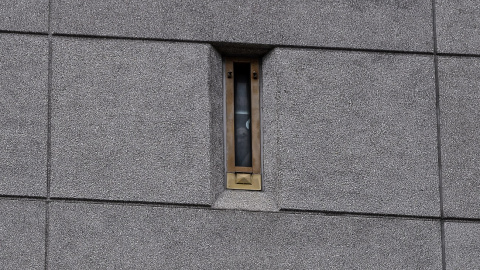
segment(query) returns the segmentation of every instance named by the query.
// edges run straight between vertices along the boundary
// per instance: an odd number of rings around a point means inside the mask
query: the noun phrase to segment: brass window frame
[[[226,70],[225,74],[226,82],[226,127],[227,183],[227,189],[257,190],[262,190],[261,179],[261,141],[260,118],[260,104],[259,81],[259,60],[252,58],[225,58],[225,66]],[[250,95],[251,101],[251,122],[252,158],[252,167],[241,167],[235,166],[235,135],[234,122],[235,118],[234,109],[234,63],[250,63],[250,87],[251,91]]]

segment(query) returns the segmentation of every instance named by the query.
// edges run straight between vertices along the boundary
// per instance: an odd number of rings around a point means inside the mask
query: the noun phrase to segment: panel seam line
[[[435,85],[436,109],[436,116],[437,138],[437,156],[438,182],[439,197],[440,217],[440,227],[441,247],[442,269],[446,270],[445,225],[443,189],[442,161],[441,136],[441,121],[440,98],[439,76],[438,59],[438,45],[436,23],[436,0],[432,0],[432,22],[433,44],[434,70]]]
[[[51,24],[52,22],[52,6],[53,0],[48,0],[48,15],[47,19],[48,35],[48,61],[47,68],[48,72],[47,87],[47,147],[46,152],[47,156],[46,169],[46,187],[45,210],[45,247],[44,245],[45,251],[45,265],[45,270],[49,270],[49,258],[50,216],[50,191],[51,169],[51,119],[52,101],[51,97],[52,89],[52,57],[53,53],[52,42],[53,37]]]

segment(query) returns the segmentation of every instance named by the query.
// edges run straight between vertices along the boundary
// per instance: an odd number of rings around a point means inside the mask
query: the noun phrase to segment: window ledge
[[[281,209],[277,206],[273,194],[269,192],[257,192],[253,191],[233,190],[226,190],[220,194],[212,207],[218,209],[234,209],[254,211],[277,212]]]

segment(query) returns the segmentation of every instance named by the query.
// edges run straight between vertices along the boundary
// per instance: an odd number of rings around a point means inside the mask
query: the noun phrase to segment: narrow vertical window
[[[234,189],[261,190],[261,171],[260,148],[260,129],[259,82],[259,64],[257,59],[240,59],[228,58],[226,61],[226,91],[227,135],[227,188]]]

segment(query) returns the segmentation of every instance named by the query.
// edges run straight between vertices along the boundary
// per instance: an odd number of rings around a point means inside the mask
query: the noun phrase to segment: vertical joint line
[[[45,270],[48,270],[49,266],[48,264],[49,258],[48,254],[49,246],[49,232],[50,222],[49,218],[50,212],[50,192],[51,170],[51,119],[52,103],[51,99],[52,87],[52,57],[53,53],[52,44],[52,4],[53,0],[48,0],[48,15],[47,19],[48,35],[48,64],[47,70],[48,74],[47,85],[47,146],[46,179],[46,190],[45,213],[45,252],[45,257],[44,255],[45,263]]]
[[[48,28],[48,69],[47,92],[47,202],[50,198],[50,190],[51,168],[51,127],[52,103],[51,99],[52,89],[52,57],[53,53],[52,42],[51,21],[51,0],[49,2]]]
[[[44,249],[45,255],[44,257],[45,261],[45,270],[48,270],[48,256],[49,238],[49,211],[50,213],[49,204],[48,198],[45,205],[45,247],[44,245],[45,251]]]
[[[439,78],[437,42],[436,15],[436,0],[432,0],[432,24],[433,42],[435,81],[436,103],[436,111],[437,133],[437,145],[438,171],[439,191],[440,217],[440,225],[441,247],[442,265],[442,269],[446,270],[446,262],[445,239],[445,222],[443,200],[443,187],[442,164],[441,139],[441,122],[440,99]]]

